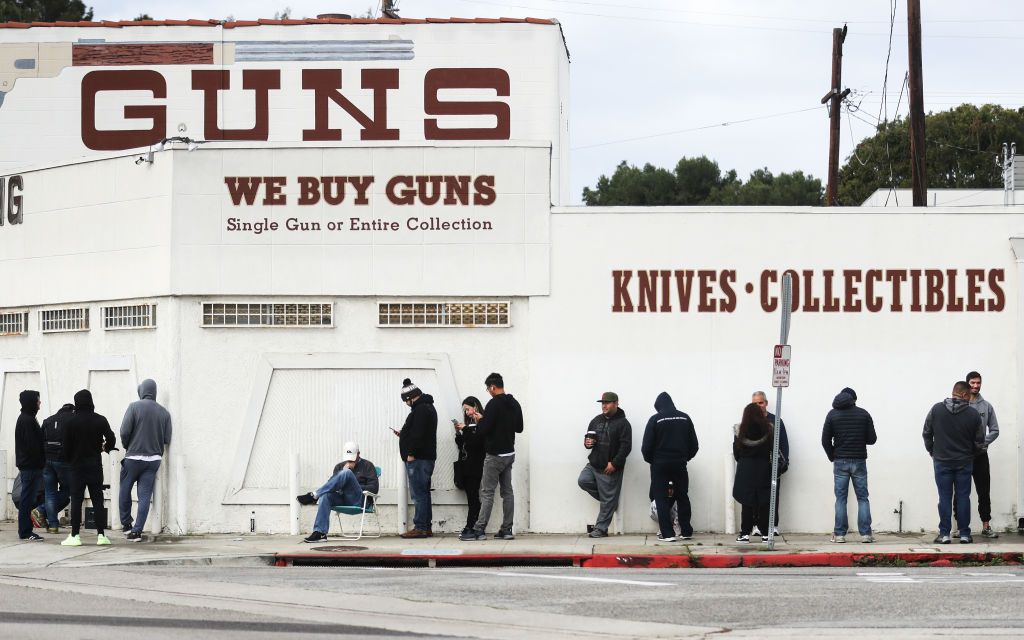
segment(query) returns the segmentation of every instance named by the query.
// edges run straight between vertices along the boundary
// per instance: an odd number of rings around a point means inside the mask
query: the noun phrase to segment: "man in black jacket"
[[[976,455],[985,445],[986,425],[979,412],[970,406],[970,387],[967,382],[959,381],[953,387],[951,397],[934,405],[926,417],[922,434],[926,449],[933,460],[934,474],[938,492],[939,533],[933,542],[940,544],[950,544],[952,500],[955,491],[957,508],[957,524],[961,544],[974,542],[970,530],[970,501],[973,464]]]
[[[430,491],[432,474],[436,459],[436,440],[437,418],[433,397],[424,393],[406,377],[403,382],[401,398],[410,408],[410,412],[399,435],[400,456],[405,464],[411,496],[415,506],[414,510],[413,527],[401,535],[402,538],[426,538],[432,536],[432,509]]]
[[[22,479],[22,492],[18,507],[18,532],[20,540],[33,541],[42,541],[43,537],[34,532],[31,519],[31,513],[36,504],[34,499],[25,499],[26,496],[33,498],[38,494],[41,485],[46,460],[42,430],[35,416],[41,407],[40,395],[38,391],[24,389],[19,396],[21,411],[16,423],[15,441],[16,464]]]
[[[668,392],[663,392],[658,395],[654,405],[657,413],[650,418],[645,429],[641,449],[643,457],[651,466],[651,492],[656,504],[660,529],[658,540],[670,542],[676,540],[671,515],[672,504],[676,504],[682,539],[687,540],[693,536],[693,530],[690,522],[691,508],[688,496],[688,480],[687,463],[698,453],[699,445],[693,422],[687,414],[677,410]]]
[[[832,542],[843,543],[848,530],[847,497],[851,480],[858,502],[858,529],[864,543],[873,542],[866,467],[867,445],[873,445],[877,439],[872,418],[866,410],[856,406],[857,395],[853,389],[846,387],[834,398],[832,410],[827,414],[822,433],[822,445],[829,460],[833,462],[835,503],[835,521]]]
[[[590,422],[584,438],[584,447],[590,450],[588,461],[578,477],[578,485],[600,503],[597,520],[588,535],[593,538],[606,537],[614,513],[618,505],[622,482],[624,465],[632,447],[632,430],[624,412],[619,406],[617,393],[606,391],[598,401],[601,405],[601,412]]]
[[[65,457],[71,469],[71,533],[60,545],[67,546],[82,546],[80,535],[82,504],[87,487],[93,506],[97,530],[97,545],[111,545],[110,540],[105,535],[106,511],[104,507],[103,484],[102,452],[109,453],[115,449],[116,439],[107,420],[103,415],[96,413],[91,392],[83,389],[74,395],[75,413],[67,426],[64,445]]]
[[[42,429],[44,440],[46,463],[43,473],[43,478],[45,493],[45,507],[48,533],[59,533],[59,513],[70,504],[70,474],[64,456],[64,439],[67,425],[74,413],[74,405],[66,402],[57,413],[45,419],[42,424]]]
[[[495,490],[500,485],[503,507],[503,518],[501,527],[494,537],[498,539],[514,540],[513,526],[514,520],[514,495],[512,481],[512,468],[515,458],[515,433],[523,433],[524,427],[522,409],[518,401],[510,394],[505,393],[503,379],[499,373],[491,373],[485,380],[485,388],[491,397],[482,415],[474,409],[472,417],[477,421],[477,434],[484,439],[485,457],[479,494],[481,506],[480,514],[473,530],[460,535],[460,540],[486,540],[485,533],[493,507]]]

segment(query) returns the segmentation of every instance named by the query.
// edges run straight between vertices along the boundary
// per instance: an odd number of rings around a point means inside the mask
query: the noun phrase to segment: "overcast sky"
[[[619,161],[672,167],[680,157],[706,155],[744,178],[754,169],[765,166],[775,172],[801,170],[824,180],[827,166],[828,116],[819,99],[830,90],[832,28],[850,24],[845,46],[843,79],[861,110],[843,116],[841,157],[844,162],[858,140],[873,133],[873,124],[887,111],[882,99],[893,3],[888,0],[599,0],[401,0],[396,4],[404,17],[554,17],[562,23],[571,57],[572,202],[578,202],[583,186],[592,186],[601,174],[611,174]],[[1019,86],[1019,51],[1024,41],[1024,0],[923,0],[925,110],[941,111],[964,102],[993,103],[1016,108],[1024,105],[1024,87]],[[130,19],[144,12],[158,19],[204,18],[267,19],[288,7],[296,19],[326,12],[364,13],[378,4],[370,0],[223,0],[215,3],[196,0],[95,0],[95,19]],[[907,66],[906,0],[895,0],[895,26],[888,69],[888,116],[894,117]],[[905,91],[897,112],[907,113]]]

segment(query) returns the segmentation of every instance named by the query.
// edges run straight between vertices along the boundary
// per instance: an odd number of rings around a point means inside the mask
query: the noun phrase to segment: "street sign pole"
[[[775,350],[773,362],[773,386],[777,388],[774,432],[772,454],[771,488],[768,525],[768,546],[770,550],[774,549],[776,507],[778,487],[779,449],[779,435],[782,418],[782,388],[789,385],[790,357],[790,348],[788,344],[791,317],[792,295],[792,279],[789,273],[783,275],[782,288],[780,340]]]

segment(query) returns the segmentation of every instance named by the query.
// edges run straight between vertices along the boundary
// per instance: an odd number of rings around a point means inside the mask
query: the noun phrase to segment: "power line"
[[[657,138],[722,127],[796,114],[824,109],[823,105],[813,107],[783,112],[712,124],[667,132],[614,140],[574,147],[570,150],[582,150],[611,145],[648,139]]]
[[[803,33],[819,35],[823,34],[822,30],[763,26],[690,21],[628,15],[615,15],[591,12],[560,9],[558,13],[563,14],[612,19],[622,21],[651,22],[665,24],[678,24],[703,27],[793,33]],[[1024,36],[972,35],[950,34],[929,34],[923,37],[927,39],[988,40],[1024,40]],[[497,2],[486,0],[459,0],[460,2],[521,9],[544,12],[549,12],[550,8],[506,2]],[[889,37],[888,33],[864,32],[858,32],[858,36],[879,37]],[[993,20],[997,22],[1012,22],[1015,20]],[[954,19],[947,22],[958,23]],[[900,33],[901,37],[907,35]],[[746,17],[740,15],[734,17]],[[625,7],[631,9],[635,7]]]

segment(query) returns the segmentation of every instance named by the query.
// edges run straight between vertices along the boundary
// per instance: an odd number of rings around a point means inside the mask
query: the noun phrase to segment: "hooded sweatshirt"
[[[872,418],[867,411],[855,405],[856,397],[845,390],[835,397],[832,410],[827,414],[822,433],[822,445],[830,461],[837,459],[857,459],[862,460],[867,458],[866,446],[874,444],[877,440]]]
[[[485,453],[500,456],[514,453],[515,434],[524,432],[524,421],[521,406],[511,394],[501,393],[490,399],[485,408],[483,416],[477,426],[477,435],[483,438]]]
[[[986,450],[999,435],[999,427],[994,410],[991,404],[987,401],[978,392],[970,401],[970,406],[976,410],[980,415],[982,420],[986,426],[987,432],[983,448],[981,449]]]
[[[644,460],[651,464],[661,464],[684,465],[697,454],[699,446],[694,424],[687,414],[677,410],[668,392],[663,392],[658,395],[654,404],[657,413],[650,417],[644,432],[641,450]]]
[[[432,395],[427,394],[420,394],[410,408],[410,412],[399,435],[399,442],[400,454],[403,461],[407,460],[409,455],[416,459],[431,460],[436,460],[436,441],[437,415]]]
[[[16,465],[19,470],[40,470],[44,468],[46,460],[42,430],[36,418],[39,408],[39,391],[25,390],[20,393],[19,399],[21,407],[21,412],[17,420],[15,430],[15,443]]]
[[[47,462],[64,462],[64,443],[67,424],[74,413],[74,405],[66,402],[57,413],[45,419],[42,424],[46,458]]]
[[[962,466],[973,461],[975,455],[982,450],[985,443],[986,427],[979,413],[965,401],[958,398],[948,398],[941,402],[935,404],[926,416],[922,435],[927,450],[934,460],[953,466]]]
[[[75,467],[96,467],[102,464],[100,453],[113,451],[116,443],[116,439],[105,416],[95,413],[91,393],[87,390],[82,390],[74,395],[75,407],[75,414],[68,423],[65,435],[64,450],[66,462]]]
[[[128,407],[121,424],[120,435],[126,458],[133,458],[163,456],[164,447],[170,444],[172,433],[171,417],[166,409],[156,402],[157,385],[152,379],[146,379],[138,387],[139,400],[131,403]]]

